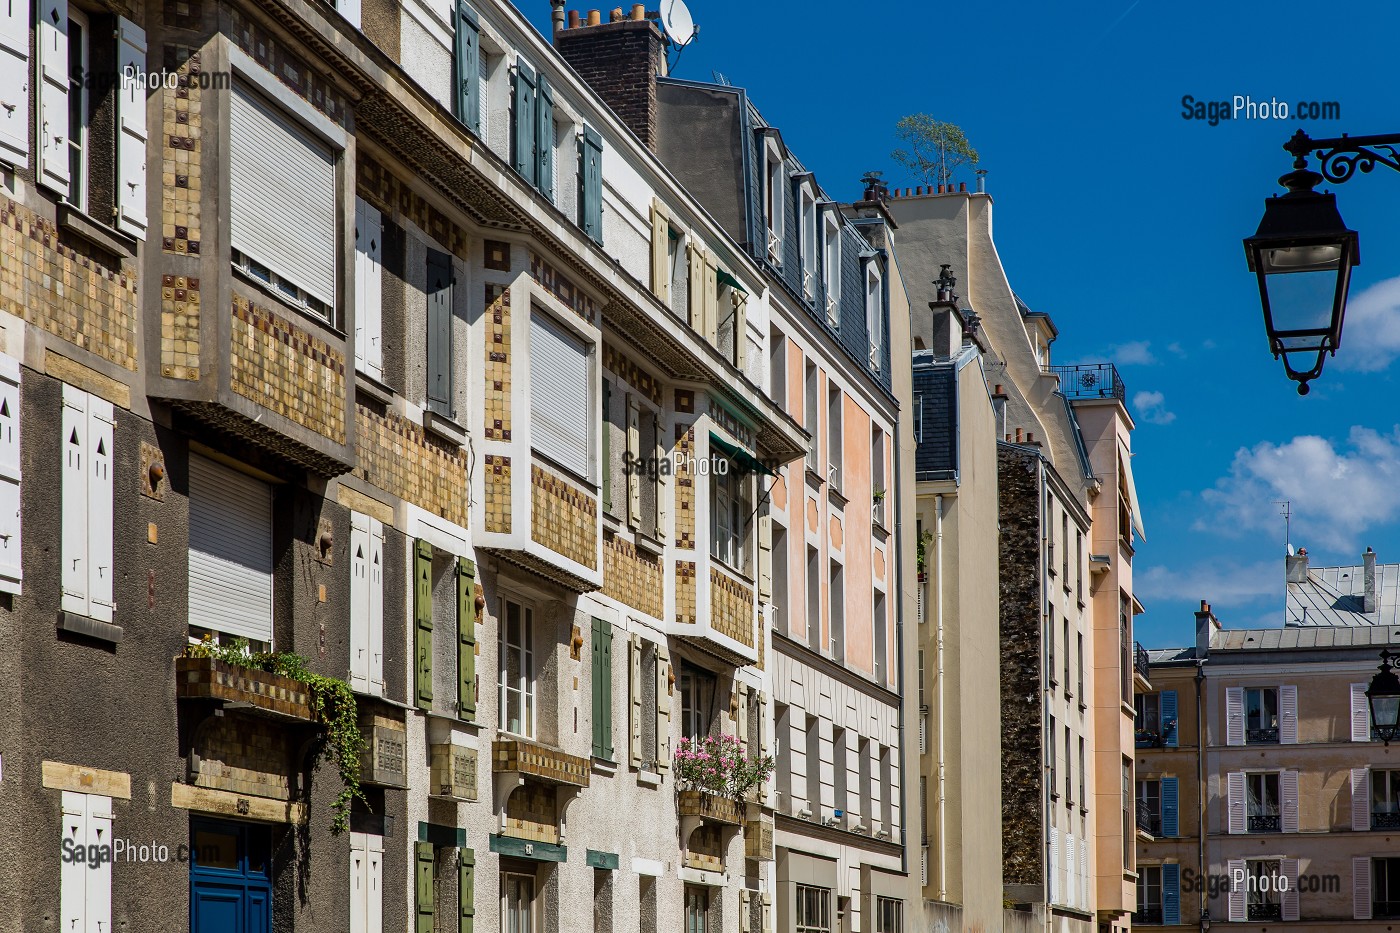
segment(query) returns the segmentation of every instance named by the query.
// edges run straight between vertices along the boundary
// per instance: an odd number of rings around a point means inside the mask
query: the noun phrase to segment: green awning
[[[727,285],[745,294],[748,294],[747,289],[733,276],[722,269],[718,269],[717,274],[718,282],[722,285]]]
[[[757,473],[770,476],[776,476],[776,473],[748,452],[739,447],[728,442],[712,432],[709,437],[712,448],[717,448],[727,456],[735,461],[746,473]]]

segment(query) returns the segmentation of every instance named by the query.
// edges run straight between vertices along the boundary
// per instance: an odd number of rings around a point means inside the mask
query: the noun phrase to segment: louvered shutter
[[[1353,903],[1354,919],[1361,920],[1372,920],[1371,868],[1371,859],[1367,857],[1352,857],[1353,877]]]
[[[366,898],[367,933],[383,933],[383,836],[370,834],[366,836],[366,867],[367,871]]]
[[[67,0],[39,0],[36,36],[39,124],[39,183],[65,197],[70,193],[69,108],[69,82],[68,13]]]
[[[1365,767],[1351,769],[1350,785],[1351,793],[1351,828],[1355,831],[1367,831],[1371,829],[1371,798],[1369,769]]]
[[[357,197],[356,204],[355,347],[357,368],[375,379],[382,379],[382,307],[383,225],[381,212],[371,204]]]
[[[415,894],[416,918],[415,933],[434,933],[434,892],[435,852],[432,842],[415,842],[416,869],[415,874]]]
[[[427,399],[430,409],[448,418],[454,417],[453,404],[453,319],[454,289],[452,256],[429,248],[427,255]]]
[[[530,390],[532,421],[532,442],[534,449],[582,477],[589,477],[592,412],[589,346],[543,313],[536,311],[530,315]]]
[[[539,189],[543,195],[553,203],[555,197],[554,170],[555,152],[554,99],[552,87],[546,75],[540,73],[537,78],[536,105],[535,111],[536,125],[536,180]]]
[[[1164,735],[1164,745],[1171,747],[1178,747],[1178,699],[1177,692],[1173,690],[1163,690],[1160,695],[1160,709],[1161,725]]]
[[[758,587],[760,600],[770,603],[773,597],[773,568],[772,519],[765,499],[758,520]]]
[[[272,640],[272,525],[269,490],[266,484],[202,457],[191,455],[189,471],[190,508],[189,533],[189,624],[269,644]]]
[[[1368,686],[1366,683],[1355,683],[1350,685],[1351,701],[1351,741],[1356,742],[1366,742],[1371,740],[1370,716],[1368,700],[1365,694]]]
[[[633,768],[640,768],[642,764],[642,725],[643,711],[641,649],[640,636],[632,633],[629,637],[629,691],[630,703],[629,726],[629,753],[630,763]]]
[[[1051,826],[1049,836],[1049,900],[1053,903],[1059,903],[1061,899],[1061,892],[1060,871],[1061,867],[1060,848],[1060,835],[1057,828]]]
[[[459,853],[458,903],[458,933],[474,933],[475,863],[474,850],[469,848],[460,848]]]
[[[481,134],[481,65],[479,20],[475,11],[466,0],[458,0],[456,5],[455,40],[455,60],[457,83],[453,114],[474,133]]]
[[[1064,847],[1064,882],[1061,895],[1061,901],[1068,906],[1075,906],[1077,882],[1075,871],[1076,861],[1076,841],[1071,832],[1066,832],[1063,837]]]
[[[147,96],[136,76],[147,71],[147,42],[144,30],[129,20],[118,17],[117,63],[121,86],[118,102],[119,134],[117,149],[117,227],[138,238],[144,237],[147,229]]]
[[[60,931],[86,932],[87,887],[89,871],[87,863],[75,861],[71,856],[60,860]],[[64,790],[61,797],[61,851],[70,854],[87,844],[88,795]]]
[[[432,571],[433,548],[429,542],[420,539],[415,542],[414,565],[415,665],[415,701],[417,706],[426,710],[432,710],[433,692],[433,650],[432,646],[433,620],[432,594],[433,590]]]
[[[21,367],[17,359],[0,354],[0,592],[21,593],[22,571],[21,527],[22,523],[21,408]]]
[[[1297,744],[1298,736],[1297,685],[1284,685],[1279,687],[1279,699],[1280,717],[1279,740],[1280,744]]]
[[[20,167],[27,167],[29,154],[30,112],[29,96],[30,86],[30,0],[9,0],[0,6],[0,161]]]
[[[475,718],[477,702],[476,691],[476,653],[475,564],[466,558],[459,558],[457,577],[458,643],[458,710],[461,718],[471,720]]]
[[[669,222],[666,214],[653,202],[651,213],[651,290],[668,308],[670,304],[670,285],[671,271],[669,261]]]
[[[306,130],[236,83],[229,96],[229,209],[231,246],[321,301],[334,307],[337,247],[335,154]]]
[[[61,440],[64,452],[61,481],[61,609],[86,616],[90,614],[88,555],[89,534],[88,529],[88,395],[80,390],[65,384],[62,394]]]
[[[1081,902],[1087,906],[1089,902],[1089,889],[1088,846],[1087,844],[1080,847],[1080,852]]]
[[[635,397],[629,392],[626,399],[626,438],[628,459],[635,465],[641,458],[641,431],[640,427],[641,415],[640,407]],[[641,525],[641,488],[642,478],[641,471],[634,466],[626,475],[628,525],[634,529]]]
[[[671,727],[670,723],[672,690],[670,681],[671,665],[668,648],[663,644],[658,644],[657,649],[656,678],[657,713],[656,728],[656,763],[658,771],[665,771],[671,766]]]
[[[89,511],[88,524],[88,560],[90,608],[89,614],[92,618],[109,623],[113,622],[115,609],[114,598],[114,410],[111,402],[88,395],[88,444],[89,448],[87,502]]]
[[[1174,777],[1163,777],[1160,783],[1161,805],[1161,823],[1162,837],[1171,838],[1179,836],[1179,796],[1178,779]]]
[[[369,516],[358,512],[351,512],[350,560],[351,587],[350,596],[351,607],[350,618],[350,682],[352,689],[368,693],[370,658],[369,612],[370,608],[370,574]]]
[[[1181,923],[1180,884],[1180,864],[1170,863],[1162,865],[1162,889],[1163,921],[1164,925],[1176,925]]]
[[[514,156],[513,167],[531,185],[536,184],[536,155],[535,151],[536,125],[535,121],[536,83],[535,73],[525,62],[519,61],[514,76]]]
[[[1246,861],[1242,859],[1229,859],[1227,863],[1227,872],[1229,880],[1229,888],[1227,897],[1228,907],[1228,919],[1232,922],[1244,922],[1246,918],[1246,885],[1243,880],[1247,871]]]
[[[1296,833],[1299,829],[1298,770],[1287,769],[1282,771],[1280,775],[1281,817],[1282,832]]]
[[[371,694],[382,696],[385,688],[384,665],[384,612],[383,608],[384,586],[384,534],[382,522],[377,519],[370,519],[369,536],[370,549],[369,566],[369,668],[368,675]]]
[[[602,218],[602,155],[603,145],[601,135],[585,125],[580,143],[582,186],[582,195],[580,199],[580,223],[584,233],[598,243],[603,241]]]
[[[1228,833],[1233,834],[1246,833],[1246,784],[1245,771],[1236,771],[1228,773],[1227,780],[1227,799]]]
[[[1240,746],[1245,744],[1244,701],[1243,687],[1227,687],[1226,692],[1226,744],[1232,746]]]
[[[366,845],[366,834],[351,831],[349,846],[350,868],[349,933],[370,933],[367,913],[368,905],[368,893],[367,889],[369,878]]]
[[[1285,889],[1281,892],[1281,917],[1283,921],[1296,921],[1300,919],[1298,881],[1298,860],[1294,858],[1282,858],[1280,862],[1280,874],[1286,885]]]

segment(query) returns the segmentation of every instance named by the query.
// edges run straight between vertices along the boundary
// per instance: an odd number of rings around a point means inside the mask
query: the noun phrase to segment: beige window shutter
[[[631,767],[640,769],[642,763],[642,732],[643,690],[641,661],[642,649],[640,635],[632,634],[629,639],[629,683],[630,705],[629,728],[629,751]]]
[[[669,216],[654,202],[651,215],[652,229],[651,256],[652,292],[664,303],[669,304],[670,272],[669,263]]]
[[[671,664],[667,647],[663,644],[657,646],[656,682],[657,712],[656,762],[658,770],[663,771],[669,769],[672,748],[670,723],[671,709],[671,686],[670,682]]]
[[[693,330],[703,335],[707,333],[709,316],[705,302],[705,277],[706,263],[704,250],[693,245],[688,245],[688,319]]]
[[[718,305],[718,268],[707,255],[704,269],[702,305],[705,317],[705,337],[712,345],[717,339],[717,328],[722,313]]]
[[[746,302],[742,294],[736,291],[731,291],[731,299],[733,303],[735,323],[734,330],[734,358],[732,362],[742,370],[746,360],[747,341]]]
[[[766,502],[758,519],[758,584],[760,601],[771,602],[773,595],[773,577],[772,521]],[[764,624],[764,620],[760,617],[760,624]],[[757,481],[762,482],[761,476]]]
[[[635,397],[630,392],[627,397],[627,451],[633,466],[627,473],[628,513],[629,527],[638,528],[641,522],[641,489],[642,475],[636,464],[641,458],[640,414],[640,407]]]

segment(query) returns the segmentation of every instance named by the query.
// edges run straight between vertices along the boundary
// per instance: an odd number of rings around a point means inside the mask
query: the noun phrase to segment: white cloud
[[[1368,530],[1395,521],[1400,512],[1400,425],[1387,434],[1359,426],[1352,428],[1345,442],[1339,445],[1319,436],[1301,435],[1281,445],[1266,442],[1237,452],[1228,474],[1201,495],[1212,513],[1197,520],[1194,527],[1233,535],[1249,531],[1283,532],[1277,500],[1289,500],[1292,504],[1293,544],[1352,553],[1358,550],[1359,538]]]
[[[1148,605],[1154,600],[1171,601],[1203,599],[1214,607],[1231,607],[1248,606],[1267,600],[1276,600],[1281,616],[1284,596],[1284,561],[1281,554],[1277,561],[1261,561],[1245,565],[1219,561],[1204,562],[1182,569],[1156,565],[1134,575],[1134,591]]]
[[[1134,365],[1153,365],[1158,362],[1151,350],[1150,341],[1133,341],[1112,346],[1107,354],[1110,360],[1117,365],[1123,366]]]
[[[1139,391],[1133,395],[1132,403],[1140,419],[1150,423],[1162,425],[1169,424],[1176,419],[1176,414],[1166,409],[1164,395],[1158,391]]]
[[[1349,300],[1344,325],[1342,347],[1336,361],[1339,368],[1363,372],[1372,372],[1385,369],[1400,353],[1400,276],[1375,283]]]

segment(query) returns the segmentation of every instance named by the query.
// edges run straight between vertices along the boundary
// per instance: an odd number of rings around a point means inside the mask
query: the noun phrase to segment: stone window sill
[[[392,404],[395,391],[386,384],[362,372],[356,370],[356,377],[355,381],[356,389],[383,405],[387,406]]]
[[[423,425],[424,429],[459,447],[465,447],[468,442],[468,434],[466,429],[455,421],[425,408],[423,415]]]
[[[133,258],[136,252],[137,239],[103,224],[79,210],[71,204],[60,202],[58,206],[58,227],[108,252],[124,258]]]
[[[117,645],[123,639],[124,631],[122,627],[115,624],[101,621],[72,612],[60,611],[58,623],[60,630],[85,636],[92,639]]]
[[[638,771],[638,783],[643,785],[655,787],[662,783],[662,779],[659,772],[644,770]]]

